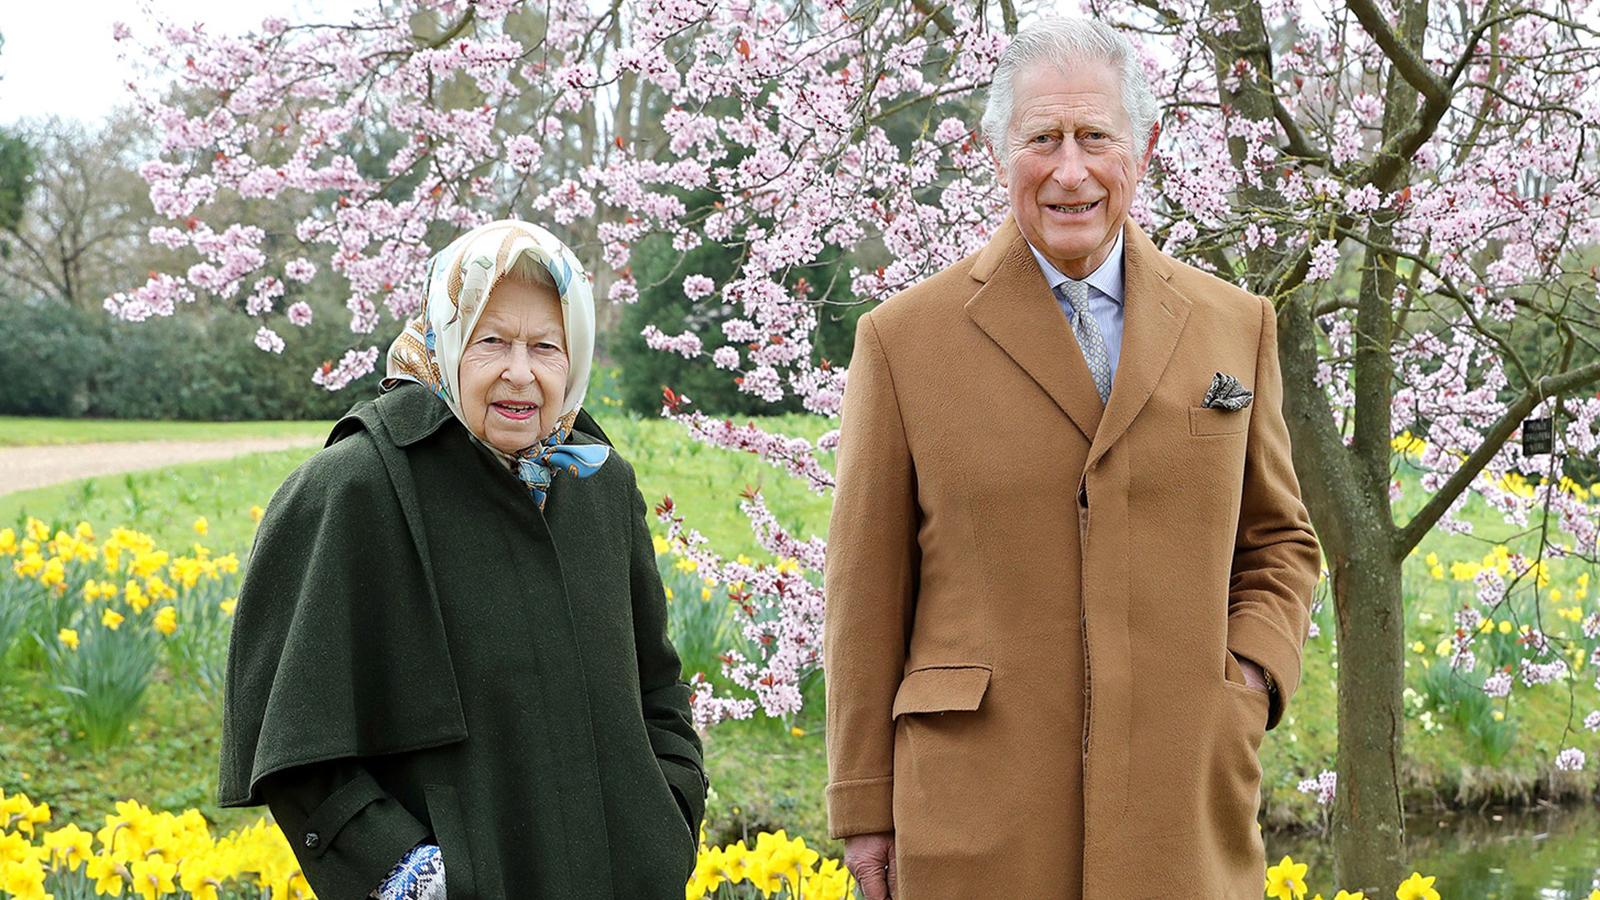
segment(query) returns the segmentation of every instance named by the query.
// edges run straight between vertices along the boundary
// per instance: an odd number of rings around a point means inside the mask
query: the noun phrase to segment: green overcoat
[[[426,838],[440,845],[451,898],[679,898],[694,864],[707,783],[678,657],[667,637],[665,602],[633,470],[617,453],[588,478],[558,476],[542,513],[519,480],[472,439],[444,403],[419,385],[408,384],[357,406],[338,423],[324,448],[293,473],[273,497],[260,526],[242,587],[230,646],[219,791],[222,806],[269,804],[322,900],[364,897],[408,848]],[[573,442],[601,443],[604,434],[584,417]]]

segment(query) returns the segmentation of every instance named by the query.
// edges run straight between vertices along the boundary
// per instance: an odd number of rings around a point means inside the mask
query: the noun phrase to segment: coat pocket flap
[[[977,710],[988,686],[991,674],[991,666],[959,664],[922,667],[909,672],[901,682],[893,704],[892,717],[897,718],[903,714]]]

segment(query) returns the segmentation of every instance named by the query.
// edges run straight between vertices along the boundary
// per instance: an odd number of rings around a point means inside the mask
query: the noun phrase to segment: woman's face
[[[502,452],[513,454],[532,445],[555,429],[562,409],[569,366],[560,300],[555,287],[504,277],[495,286],[462,354],[459,371],[462,413],[470,429],[478,437]]]

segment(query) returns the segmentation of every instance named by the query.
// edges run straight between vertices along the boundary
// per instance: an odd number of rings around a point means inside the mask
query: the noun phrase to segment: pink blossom
[[[683,284],[683,293],[687,298],[697,300],[708,296],[715,290],[715,285],[711,278],[697,274],[685,277]]]
[[[374,371],[378,355],[378,347],[370,347],[363,350],[348,350],[337,365],[326,363],[312,374],[312,381],[330,391],[340,390],[349,383]]]
[[[318,270],[315,264],[304,258],[295,258],[284,265],[284,277],[303,283],[310,282]]]
[[[1330,240],[1321,240],[1313,247],[1311,262],[1306,278],[1306,282],[1314,282],[1325,281],[1331,278],[1338,261],[1338,246],[1336,241]]]
[[[287,317],[291,324],[301,327],[305,327],[312,323],[313,312],[310,306],[302,301],[290,305],[286,311]]]
[[[1513,682],[1511,675],[1507,672],[1497,671],[1484,680],[1483,692],[1491,698],[1502,699],[1509,695]]]
[[[262,350],[276,354],[281,354],[286,346],[283,340],[274,330],[262,325],[257,331],[254,339],[256,346]]]
[[[533,172],[543,155],[543,149],[537,139],[528,134],[519,134],[511,137],[505,141],[507,160],[514,169],[523,172]]]
[[[1297,786],[1297,790],[1302,793],[1311,794],[1316,800],[1319,806],[1329,806],[1335,798],[1337,783],[1337,772],[1330,770],[1323,770],[1318,776],[1301,780]]]

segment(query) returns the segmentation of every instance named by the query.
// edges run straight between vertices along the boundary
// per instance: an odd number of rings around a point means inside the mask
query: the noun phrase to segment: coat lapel
[[[985,283],[965,305],[966,314],[1023,369],[1074,422],[1087,440],[1093,441],[1102,419],[1102,405],[1082,355],[1072,337],[1068,322],[1013,218],[1008,216],[979,256],[970,272],[973,278]]]
[[[1170,285],[1171,265],[1136,224],[1129,220],[1124,228],[1124,329],[1120,358],[1109,398],[1085,463],[1092,466],[1126,431],[1152,394],[1175,349],[1193,303]],[[1087,379],[1087,367],[1079,359],[1079,365]]]

